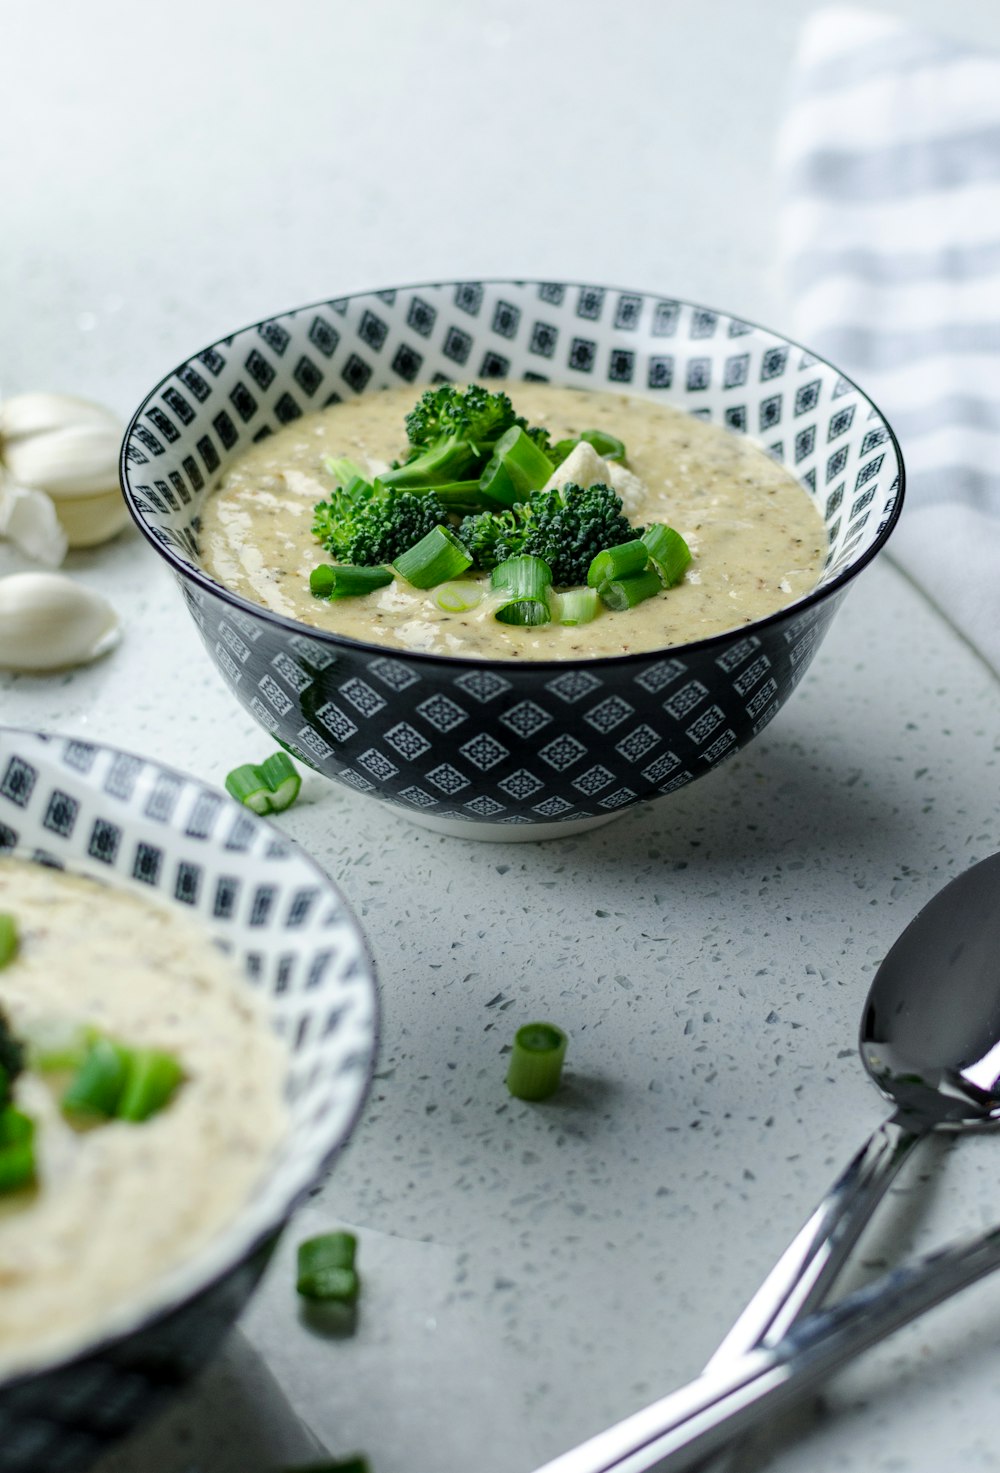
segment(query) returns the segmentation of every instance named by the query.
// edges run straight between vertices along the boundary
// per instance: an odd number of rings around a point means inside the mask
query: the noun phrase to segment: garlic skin
[[[113,649],[121,637],[121,625],[114,608],[100,595],[64,574],[44,572],[23,572],[0,578],[0,669],[22,672],[45,672],[88,663]]]
[[[18,490],[45,494],[51,501],[69,547],[88,547],[109,540],[130,521],[118,481],[118,456],[124,428],[117,416],[99,404],[69,395],[36,392],[16,395],[0,404],[0,526],[2,529],[3,507]],[[54,565],[62,560],[53,543],[43,560]],[[36,544],[43,536],[40,519],[32,522]],[[25,550],[38,557],[21,537],[16,539]]]

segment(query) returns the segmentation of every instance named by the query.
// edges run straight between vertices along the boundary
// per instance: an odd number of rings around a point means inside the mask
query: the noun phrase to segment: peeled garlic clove
[[[55,500],[104,492],[118,485],[118,452],[122,433],[110,424],[89,423],[70,425],[10,441],[4,440],[2,448],[3,461],[12,479],[19,484],[43,490]]]
[[[130,516],[120,490],[115,490],[91,496],[60,499],[56,506],[57,515],[70,547],[79,548],[94,546],[109,540],[128,524]]]
[[[102,596],[63,574],[25,572],[0,578],[0,668],[28,672],[48,671],[88,663],[114,648],[120,637],[120,622],[113,608]]]
[[[57,515],[54,503],[45,493],[35,489],[13,485],[0,473],[0,536],[8,539],[37,561],[56,567],[64,560],[68,544],[68,536]]]
[[[15,395],[0,403],[0,440],[8,442],[62,428],[70,424],[109,424],[121,434],[120,422],[113,412],[101,405],[75,396],[42,392],[28,392]]]

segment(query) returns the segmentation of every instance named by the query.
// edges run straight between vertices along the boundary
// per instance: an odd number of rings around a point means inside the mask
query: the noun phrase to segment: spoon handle
[[[912,1119],[904,1126],[898,1113],[879,1127],[852,1160],[774,1266],[707,1363],[706,1372],[720,1368],[756,1346],[777,1344],[797,1321],[822,1301],[871,1215],[913,1147],[931,1127],[914,1126]]]
[[[777,1345],[756,1348],[719,1369],[711,1371],[534,1471],[540,1473],[680,1473],[718,1450],[733,1437],[752,1428],[864,1350],[951,1295],[1000,1266],[1000,1227],[936,1252],[889,1273],[834,1306],[803,1318]]]

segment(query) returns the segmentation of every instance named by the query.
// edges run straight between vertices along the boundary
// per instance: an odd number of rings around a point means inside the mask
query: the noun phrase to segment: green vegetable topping
[[[670,588],[680,582],[692,558],[688,545],[677,531],[663,524],[652,524],[642,535],[642,539],[648,550],[649,558],[659,575],[665,587]]]
[[[506,1081],[509,1092],[516,1098],[527,1101],[539,1101],[552,1095],[558,1088],[567,1045],[567,1036],[557,1027],[549,1023],[537,1022],[521,1026],[515,1036]]]
[[[589,566],[586,582],[589,586],[597,589],[610,580],[629,576],[645,571],[649,558],[649,551],[644,539],[634,539],[599,552]]]
[[[18,952],[20,944],[18,928],[14,916],[7,912],[0,912],[0,969],[12,961]]]
[[[509,507],[521,501],[533,491],[540,490],[550,478],[555,468],[552,462],[525,431],[515,425],[502,436],[479,481],[480,497],[486,506]]]
[[[340,564],[321,564],[312,570],[310,577],[310,590],[315,597],[330,599],[366,595],[392,583],[393,575],[390,569],[383,567],[362,567]]]
[[[467,581],[457,581],[455,582],[445,582],[436,586],[433,593],[433,601],[442,610],[455,613],[466,612],[476,608],[482,599],[482,589],[473,582]]]
[[[344,1231],[335,1231],[303,1241],[297,1249],[297,1293],[310,1300],[353,1305],[357,1300],[360,1284],[355,1267],[357,1240],[354,1234]]]
[[[454,533],[438,524],[414,546],[396,558],[395,568],[398,575],[417,588],[428,589],[453,578],[467,570],[471,565],[472,559]]]
[[[634,539],[638,534],[623,514],[621,499],[610,486],[599,484],[586,488],[569,482],[561,488],[535,491],[524,501],[503,512],[488,511],[464,517],[457,531],[477,566],[488,570],[510,558],[525,553],[545,559],[551,569],[553,583],[559,586],[585,585],[592,560],[603,550]]]
[[[325,549],[342,563],[365,567],[389,563],[411,547],[436,525],[447,519],[445,504],[432,493],[397,489],[380,479],[371,484],[355,477],[348,485],[335,487],[327,500],[319,502],[314,509],[313,533]]]
[[[549,603],[552,620],[564,626],[577,626],[591,622],[600,611],[601,606],[597,588],[572,588],[564,591],[549,590]]]
[[[61,1106],[66,1117],[83,1121],[90,1119],[117,1119],[140,1124],[169,1105],[184,1078],[183,1069],[173,1056],[165,1052],[146,1048],[130,1049],[99,1033],[92,1033],[86,1051],[62,1097]]]
[[[0,1195],[19,1190],[33,1184],[36,1178],[36,1166],[34,1150],[35,1125],[32,1119],[12,1106],[8,1105],[0,1111]]]
[[[548,596],[552,575],[549,566],[542,558],[526,555],[513,557],[496,566],[491,575],[491,586],[503,596],[495,612],[495,619],[507,624],[532,626],[548,623],[551,618]]]
[[[609,609],[618,612],[627,610],[660,592],[663,586],[659,575],[655,570],[651,569],[628,577],[606,581],[599,590],[600,598]]]
[[[225,786],[230,795],[260,815],[284,811],[295,801],[301,788],[301,778],[286,753],[279,750],[259,765],[246,764],[230,771],[225,780]]]

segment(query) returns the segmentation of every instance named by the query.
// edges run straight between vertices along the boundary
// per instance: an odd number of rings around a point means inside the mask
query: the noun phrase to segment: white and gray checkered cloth
[[[795,62],[790,105],[778,139],[780,265],[792,302],[795,335],[857,380],[885,414],[900,440],[907,473],[907,502],[888,551],[1000,674],[1000,60],[865,10],[835,8],[816,12],[804,29]]]

